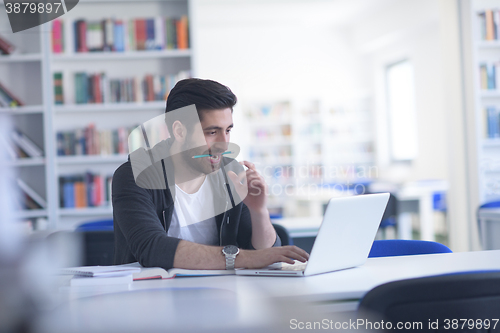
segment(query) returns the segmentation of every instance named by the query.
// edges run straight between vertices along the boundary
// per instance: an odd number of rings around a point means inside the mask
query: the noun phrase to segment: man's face
[[[185,151],[182,155],[185,163],[197,171],[206,174],[219,170],[222,159],[222,153],[226,151],[230,140],[230,132],[233,126],[232,112],[230,108],[221,109],[206,111],[202,111],[201,118],[202,116],[201,125],[202,132],[196,130],[189,134],[183,146]],[[193,158],[192,156],[210,154],[210,157]],[[188,147],[201,147],[194,149],[188,149]]]

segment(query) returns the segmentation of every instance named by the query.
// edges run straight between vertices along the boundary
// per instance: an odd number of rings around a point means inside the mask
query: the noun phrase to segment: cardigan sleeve
[[[136,185],[129,161],[118,168],[114,174],[112,184],[112,198],[115,234],[115,264],[130,262],[131,256],[142,265],[146,267],[161,267],[168,270],[173,267],[175,252],[180,239],[167,236],[163,225],[163,221],[159,218],[158,203],[165,200],[161,194],[162,190],[149,190]]]
[[[241,212],[237,240],[240,247],[244,249],[250,249],[255,250],[251,242],[252,232],[252,225],[250,212],[248,208],[245,204],[243,204]],[[273,247],[281,246],[281,241],[278,235],[276,233],[276,239]]]

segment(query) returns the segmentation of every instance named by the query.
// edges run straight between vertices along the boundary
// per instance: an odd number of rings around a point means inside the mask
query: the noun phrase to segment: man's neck
[[[194,170],[188,165],[184,161],[184,160],[178,156],[181,151],[180,147],[175,142],[170,148],[170,155],[177,157],[172,159],[174,167],[174,180],[176,185],[182,190],[186,193],[190,194],[195,193],[199,190],[204,181],[206,177],[205,173],[198,172]],[[189,179],[188,182],[184,180]]]

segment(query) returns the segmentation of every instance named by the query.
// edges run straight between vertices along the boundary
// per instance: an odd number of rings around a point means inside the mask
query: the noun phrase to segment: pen
[[[191,158],[196,158],[209,157],[213,155],[210,154],[206,154],[202,155],[196,155]],[[222,155],[234,153],[232,151],[228,151],[221,154]]]

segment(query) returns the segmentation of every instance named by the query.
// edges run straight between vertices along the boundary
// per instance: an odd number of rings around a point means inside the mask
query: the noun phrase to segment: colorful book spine
[[[60,105],[64,104],[63,83],[63,76],[62,72],[57,72],[53,74],[54,86],[54,102],[56,105]]]
[[[117,20],[109,18],[97,21],[76,20],[73,25],[74,33],[74,46],[75,52],[96,52],[109,51],[118,52],[144,50],[189,49],[189,31],[188,16],[184,15],[178,18],[168,17],[160,17],[128,19],[129,20],[121,19]],[[63,24],[61,20],[55,20],[52,26],[53,52],[60,53],[64,51]]]
[[[145,50],[146,48],[146,37],[147,39],[146,32],[146,20],[142,19],[137,19],[136,21],[135,19],[136,35],[136,49],[139,50]]]
[[[147,74],[144,78],[135,77],[115,79],[107,77],[105,73],[94,74],[82,73],[74,73],[75,100],[76,104],[99,103],[113,103],[132,102],[159,101],[167,99],[168,93],[179,80],[185,79],[190,77],[190,71],[182,71],[178,73],[164,76]]]
[[[116,20],[114,26],[114,30],[113,34],[114,34],[113,46],[113,50],[117,52],[121,52],[125,51],[125,41],[124,24],[122,20]]]
[[[52,24],[52,49],[53,53],[62,53],[63,51],[63,21],[59,19],[55,19]]]
[[[495,29],[493,15],[493,11],[491,10],[487,10],[485,11],[486,29],[486,40],[495,40]]]
[[[82,20],[76,22],[78,22],[78,30],[77,34],[78,38],[78,47],[77,52],[87,52],[89,51],[88,47],[87,32],[88,30],[86,21]]]
[[[21,106],[25,104],[18,98],[8,89],[2,84],[0,82],[0,107],[12,107]]]
[[[183,15],[176,23],[177,23],[177,48],[180,49],[188,49],[188,21],[187,16]]]
[[[83,174],[63,176],[59,177],[60,197],[60,208],[79,208],[96,207],[110,205],[111,199],[111,192],[110,188],[112,180],[112,176],[105,176],[101,174],[87,172]]]
[[[15,46],[5,39],[0,37],[0,54],[12,54],[14,51],[15,53],[16,48]]]
[[[154,50],[155,48],[155,40],[156,42],[155,33],[155,23],[154,19],[146,19],[145,22],[145,49],[148,50]]]
[[[481,63],[479,67],[480,88],[483,90],[500,90],[500,61],[495,63]]]
[[[481,36],[481,40],[490,41],[500,40],[500,10],[497,8],[493,9],[488,9],[479,13],[478,14],[479,18],[480,32]]]
[[[114,28],[115,24],[112,19],[109,19],[109,18],[102,21],[104,36],[104,46],[103,50],[106,51],[115,51],[114,46],[115,35],[114,33],[115,29]]]
[[[491,139],[496,138],[500,138],[500,108],[496,108],[495,106],[490,106],[485,108],[486,128],[486,137]]]
[[[94,124],[91,124],[86,127],[68,131],[59,131],[56,136],[57,144],[57,156],[64,156],[87,155],[105,155],[128,154],[128,136],[132,129],[128,128],[120,128],[112,130],[97,130]]]

